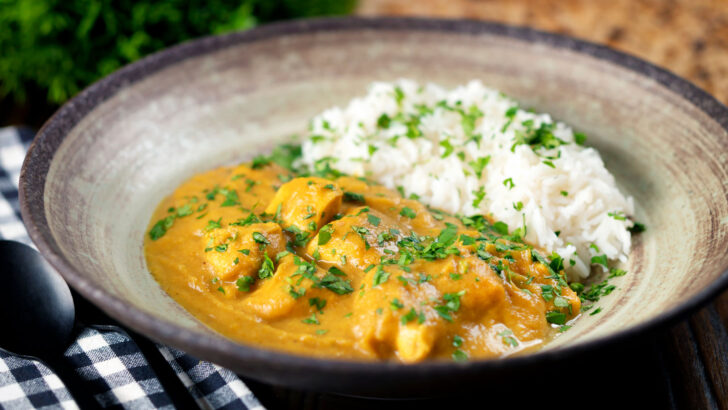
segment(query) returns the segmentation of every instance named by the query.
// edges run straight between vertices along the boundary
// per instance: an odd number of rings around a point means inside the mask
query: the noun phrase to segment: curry
[[[221,334],[239,342],[310,356],[367,360],[395,360],[409,363],[436,358],[466,359],[499,357],[538,348],[580,312],[580,299],[565,282],[562,261],[556,256],[549,257],[521,241],[522,233],[482,216],[470,217],[448,215],[368,180],[327,172],[299,175],[270,161],[219,168],[190,178],[156,208],[145,243],[147,267],[163,289],[196,318]]]

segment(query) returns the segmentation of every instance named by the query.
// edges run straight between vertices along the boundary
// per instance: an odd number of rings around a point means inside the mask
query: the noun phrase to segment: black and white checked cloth
[[[136,344],[124,334],[99,327],[85,328],[65,354],[66,361],[87,383],[88,392],[94,397],[101,407],[138,409],[155,408],[172,408],[172,402]],[[265,410],[243,382],[231,371],[208,362],[204,362],[170,347],[157,345],[161,353],[201,408]],[[0,350],[0,408],[14,409],[39,408],[78,408],[60,379],[49,369],[41,363],[12,355]],[[23,159],[34,134],[29,128],[0,128],[0,238],[15,240],[32,245],[21,220],[18,202],[18,180]]]

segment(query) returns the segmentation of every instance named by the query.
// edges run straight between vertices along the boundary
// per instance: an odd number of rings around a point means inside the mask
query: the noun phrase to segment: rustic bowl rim
[[[61,107],[39,130],[28,151],[21,170],[19,192],[21,213],[30,237],[44,256],[74,289],[119,321],[161,342],[172,345],[201,358],[223,363],[230,358],[300,370],[375,376],[384,372],[404,377],[417,374],[454,373],[466,369],[476,373],[518,368],[526,365],[555,363],[577,355],[615,344],[678,321],[709,302],[728,285],[728,271],[688,300],[643,323],[621,331],[570,346],[505,359],[475,360],[464,363],[429,361],[410,365],[388,362],[369,362],[315,358],[239,344],[223,337],[200,334],[178,326],[137,309],[96,286],[65,259],[50,233],[46,218],[43,194],[47,174],[54,154],[69,131],[89,112],[123,88],[163,69],[191,58],[221,50],[231,46],[277,37],[308,33],[374,29],[479,35],[484,34],[543,44],[555,49],[566,49],[616,64],[640,75],[651,78],[693,104],[728,131],[728,108],[705,91],[673,73],[634,56],[597,44],[563,35],[499,23],[461,19],[448,19],[384,17],[340,17],[297,20],[261,26],[250,30],[223,35],[203,37],[165,49],[126,66],[91,85]]]

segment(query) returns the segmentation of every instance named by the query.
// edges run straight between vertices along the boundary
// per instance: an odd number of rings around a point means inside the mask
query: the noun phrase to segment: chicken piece
[[[318,251],[318,261],[327,265],[333,265],[353,276],[360,276],[362,271],[366,269],[371,265],[380,263],[381,256],[390,257],[398,251],[397,242],[411,233],[410,231],[401,227],[383,213],[373,210],[368,207],[357,207],[349,210],[345,215],[321,228],[318,233],[308,244],[307,253],[312,256]]]
[[[274,223],[255,223],[247,226],[229,225],[211,230],[203,235],[205,254],[204,252],[205,261],[212,276],[227,282],[241,275],[256,276],[265,259],[265,255],[272,259],[281,251],[285,250],[286,241],[280,226]]]
[[[328,297],[337,297],[353,292],[353,288],[347,283],[345,278],[325,272],[313,263],[307,262],[290,253],[281,259],[272,277],[265,279],[260,279],[258,287],[251,295],[244,300],[244,308],[264,320],[273,320],[287,318],[294,316],[307,316],[318,308],[311,301],[314,297],[321,301]],[[333,291],[331,286],[336,286]]]
[[[265,210],[267,214],[276,215],[285,229],[314,233],[324,224],[331,220],[339,211],[341,207],[343,192],[335,184],[328,180],[316,177],[303,177],[293,179],[280,187],[274,197]]]
[[[368,353],[372,353],[381,358],[387,358],[394,354],[405,362],[414,362],[423,360],[430,354],[438,337],[444,330],[444,323],[436,318],[436,314],[431,306],[421,306],[420,301],[430,296],[439,294],[431,284],[424,284],[416,286],[404,286],[392,277],[374,287],[368,286],[357,296],[353,309],[357,319],[353,330],[358,348]],[[395,268],[386,268],[385,272]]]
[[[370,186],[365,182],[355,178],[349,177],[340,177],[336,181],[344,191],[363,195],[365,204],[371,208],[392,217],[396,222],[402,225],[420,229],[440,229],[444,227],[443,223],[438,221],[433,217],[431,212],[421,203],[415,200],[402,198],[399,194],[384,187],[378,185]]]
[[[454,311],[442,310],[441,318],[447,315],[453,319],[464,321],[479,321],[483,314],[498,307],[507,302],[506,293],[503,282],[486,262],[476,257],[468,256],[450,256],[446,258],[432,261],[418,261],[409,266],[411,272],[401,275],[407,279],[411,287],[415,283],[429,283],[437,290],[438,294],[429,296],[429,300],[434,301],[434,306],[450,306],[447,299],[458,299],[455,305],[460,307]]]

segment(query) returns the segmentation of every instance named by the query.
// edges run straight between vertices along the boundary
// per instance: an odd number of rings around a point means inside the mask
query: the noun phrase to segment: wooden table
[[[461,392],[451,397],[409,401],[374,401],[307,392],[299,392],[249,381],[250,387],[268,408],[315,409],[415,409],[507,406],[512,409],[535,405],[540,408],[586,406],[590,407],[703,408],[728,409],[728,291],[714,302],[679,324],[594,355],[578,363],[554,370],[553,378],[546,380],[530,380],[526,374],[522,380],[507,380],[496,386],[484,386],[480,392]],[[667,68],[704,88],[724,103],[728,103],[728,1],[692,0],[591,0],[434,0],[430,1],[360,0],[358,15],[424,16],[491,20],[562,33],[605,44],[640,57]]]

